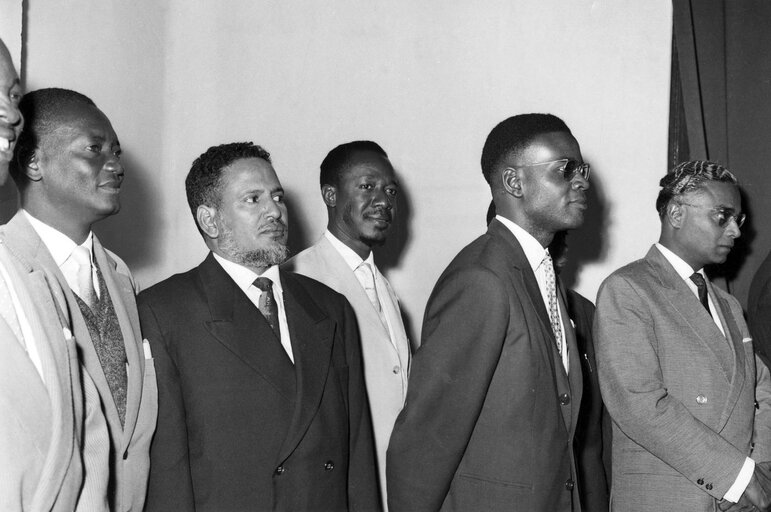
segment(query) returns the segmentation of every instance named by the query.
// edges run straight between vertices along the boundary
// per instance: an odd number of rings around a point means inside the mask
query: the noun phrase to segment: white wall
[[[129,262],[143,287],[197,264],[206,253],[185,203],[183,180],[193,159],[212,144],[250,139],[270,150],[279,176],[290,195],[295,250],[315,240],[326,224],[326,213],[318,193],[318,165],[331,147],[353,139],[374,139],[388,151],[406,192],[408,221],[393,238],[401,256],[388,272],[417,333],[431,286],[457,250],[481,233],[490,196],[478,165],[486,133],[499,121],[518,112],[541,111],[560,115],[572,129],[593,169],[595,207],[586,226],[570,237],[571,254],[580,266],[574,286],[593,300],[601,280],[613,269],[644,254],[659,232],[654,206],[658,179],[666,170],[671,32],[670,0],[569,0],[455,2],[396,0],[388,2],[337,0],[327,2],[186,0],[114,2],[32,0],[28,2],[27,89],[62,85],[90,95],[112,120],[124,148],[128,169],[122,213],[100,226],[100,236]],[[382,261],[394,261],[390,249]]]

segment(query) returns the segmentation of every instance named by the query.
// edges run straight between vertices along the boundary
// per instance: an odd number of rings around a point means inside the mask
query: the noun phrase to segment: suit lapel
[[[144,369],[145,361],[138,344],[141,339],[134,289],[129,277],[117,271],[117,264],[106,252],[95,234],[93,238],[95,260],[101,271],[107,291],[110,296],[121,331],[124,343],[127,361],[127,386],[126,411],[123,429],[123,440],[124,446],[128,446],[136,425],[143,388],[144,380]]]
[[[743,337],[736,322],[728,303],[724,298],[720,296],[713,289],[709,289],[710,293],[715,300],[712,300],[716,305],[718,315],[726,333],[726,337],[733,350],[733,364],[732,381],[731,385],[724,409],[723,409],[718,427],[718,432],[724,427],[731,415],[745,384],[746,377],[745,368],[746,358],[743,345]],[[711,283],[707,285],[712,288]]]
[[[214,338],[272,386],[290,403],[294,403],[296,390],[294,368],[281,344],[277,341],[268,323],[259,311],[210,253],[199,267],[200,286],[205,292],[212,319],[205,324],[207,329]]]
[[[284,300],[296,367],[297,383],[297,400],[293,417],[286,437],[279,454],[279,459],[284,461],[299,443],[318,410],[330,370],[333,339],[335,328],[334,324],[317,306],[299,281],[291,273],[281,272],[281,280],[284,293]]]
[[[720,331],[709,314],[704,308],[696,296],[658,249],[654,246],[646,256],[646,260],[651,264],[660,282],[662,295],[669,303],[669,307],[678,313],[684,323],[688,325],[699,341],[709,349],[721,369],[726,382],[731,383],[731,365],[733,357],[725,357],[729,352],[730,348],[726,339]],[[690,336],[684,336],[682,340],[689,340]]]
[[[576,334],[569,315],[568,302],[565,289],[561,281],[557,277],[558,291],[562,319],[569,359],[569,371],[566,377],[568,380],[571,399],[570,406],[570,420],[567,424],[572,437],[577,422],[583,391],[583,378],[581,369],[580,352],[577,341]],[[564,365],[558,364],[562,370],[560,375],[564,377]]]

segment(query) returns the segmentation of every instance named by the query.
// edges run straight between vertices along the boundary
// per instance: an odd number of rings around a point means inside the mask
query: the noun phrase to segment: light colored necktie
[[[2,272],[0,272],[0,314],[20,343],[24,346],[25,342],[12,298],[9,286],[11,284],[6,282]]]
[[[359,279],[363,286],[366,294],[377,313],[383,325],[388,329],[387,321],[377,292],[374,273],[372,268],[369,263],[363,262],[356,268],[355,272],[361,277]]]
[[[549,315],[550,321],[555,337],[558,352],[562,355],[562,332],[556,292],[556,280],[551,256],[547,253],[542,262],[544,266],[549,307]]]
[[[73,258],[78,266],[77,273],[78,295],[86,304],[89,308],[93,310],[96,303],[96,293],[93,284],[93,271],[91,263],[90,253],[89,249],[83,246],[77,246],[72,253]]]

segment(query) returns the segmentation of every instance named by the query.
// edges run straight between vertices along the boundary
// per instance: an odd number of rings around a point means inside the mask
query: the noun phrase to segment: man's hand
[[[758,510],[754,506],[745,495],[741,495],[739,503],[735,503],[725,500],[721,500],[718,504],[719,510],[729,512],[753,512]]]
[[[749,483],[742,496],[738,505],[742,502],[745,497],[761,512],[769,512],[771,509],[771,462],[766,462],[762,463],[756,463],[754,471]]]

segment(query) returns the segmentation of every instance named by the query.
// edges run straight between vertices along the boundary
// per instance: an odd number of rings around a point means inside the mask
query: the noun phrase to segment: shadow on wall
[[[19,208],[17,190],[15,184],[9,176],[6,183],[0,186],[0,225],[7,223],[13,216]]]
[[[160,235],[160,227],[163,219],[159,206],[159,196],[146,178],[152,170],[141,168],[131,155],[126,155],[122,158],[126,171],[121,191],[121,212],[95,224],[94,230],[104,245],[123,259],[135,275],[143,269],[159,264],[162,258],[159,252],[160,246],[156,241]]]
[[[315,234],[308,233],[308,227],[301,221],[302,217],[300,210],[292,200],[286,201],[287,209],[289,234],[287,243],[290,250],[290,257],[297,254],[314,243],[316,239],[311,237],[318,237],[321,233]],[[299,193],[289,188],[285,190],[285,197],[295,198],[301,196]]]

